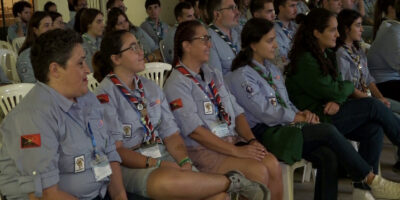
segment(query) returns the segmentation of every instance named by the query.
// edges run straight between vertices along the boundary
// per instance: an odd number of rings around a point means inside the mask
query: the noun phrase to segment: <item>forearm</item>
[[[235,119],[236,126],[235,129],[239,135],[247,141],[251,140],[251,139],[255,138],[254,134],[253,134],[245,117],[244,114],[239,114]]]
[[[353,98],[357,99],[361,98],[365,98],[369,96],[365,93],[364,93],[361,91],[357,89],[354,89],[354,91],[352,95],[350,96]]]
[[[111,162],[110,164],[112,171],[112,173],[110,177],[110,183],[108,187],[108,191],[110,195],[112,200],[126,200],[127,198],[125,189],[123,184],[121,171],[120,166],[121,165],[117,162]]]
[[[375,83],[371,83],[368,87],[370,89],[372,96],[376,97],[377,98],[383,98],[383,95],[382,94],[377,87]]]
[[[164,143],[168,151],[171,155],[176,161],[177,163],[188,156],[187,150],[184,142],[182,138],[179,134],[178,132],[164,139]]]
[[[43,196],[40,198],[36,197],[33,192],[29,194],[29,199],[32,200],[51,200],[55,199],[72,200],[78,200],[77,198],[73,196],[58,189],[58,185],[53,185],[55,186],[52,186],[43,190]]]
[[[20,22],[17,24],[17,29],[16,33],[18,37],[23,37],[24,35],[23,30],[23,26],[22,28],[23,24],[24,23]]]
[[[207,148],[220,153],[228,155],[234,156],[234,152],[235,146],[229,142],[225,142],[225,141],[218,137],[209,130],[201,126],[198,126],[189,136],[194,140]]]
[[[122,147],[118,147],[117,150],[121,158],[122,162],[121,164],[129,168],[146,168],[146,157],[137,152],[133,151],[133,150]]]

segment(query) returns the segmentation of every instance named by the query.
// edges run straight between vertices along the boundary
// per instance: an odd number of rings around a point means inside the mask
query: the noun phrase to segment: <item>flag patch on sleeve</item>
[[[22,135],[21,138],[20,143],[21,141],[21,149],[29,148],[33,148],[40,147],[41,145],[41,137],[39,133],[38,134]]]
[[[101,95],[97,95],[97,99],[101,102],[99,103],[105,104],[103,103],[108,103],[109,102],[109,98],[107,94],[99,94]]]
[[[182,100],[180,98],[175,100],[171,102],[170,101],[170,105],[171,111],[173,111],[177,109],[182,108],[183,106]]]

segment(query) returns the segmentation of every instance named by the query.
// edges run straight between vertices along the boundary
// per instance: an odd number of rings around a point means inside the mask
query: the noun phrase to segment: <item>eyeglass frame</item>
[[[212,37],[211,36],[207,34],[208,35],[204,35],[199,37],[194,37],[189,40],[190,41],[196,40],[200,40],[205,43],[207,42],[211,42],[210,41]],[[207,39],[205,42],[206,37]]]
[[[237,5],[233,5],[228,7],[218,9],[217,11],[230,10],[233,12],[233,11],[238,10],[238,6]]]
[[[143,46],[141,43],[135,43],[126,48],[119,51],[118,54],[122,54],[122,53],[131,49],[131,50],[137,54],[141,53],[140,52],[140,51],[144,51]]]

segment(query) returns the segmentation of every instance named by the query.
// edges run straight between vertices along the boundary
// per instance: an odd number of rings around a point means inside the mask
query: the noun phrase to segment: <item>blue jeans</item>
[[[380,100],[373,98],[363,98],[359,99],[350,100],[341,105],[338,113],[332,116],[332,122],[336,127],[346,138],[360,142],[359,154],[373,167],[374,172],[376,175],[378,171],[379,159],[383,143],[383,132],[395,146],[400,146],[400,121]]]

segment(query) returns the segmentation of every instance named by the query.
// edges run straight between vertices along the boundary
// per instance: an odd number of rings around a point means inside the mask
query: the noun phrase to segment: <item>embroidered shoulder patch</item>
[[[39,133],[38,134],[22,135],[20,139],[20,143],[21,149],[29,148],[33,148],[40,147],[41,145],[41,137]]]
[[[97,99],[101,102],[99,103],[105,104],[103,103],[108,103],[109,102],[109,98],[107,94],[99,94],[101,95],[97,95]]]
[[[171,102],[170,101],[170,105],[171,111],[173,111],[177,109],[182,108],[183,106],[182,100],[180,98],[175,100]]]

